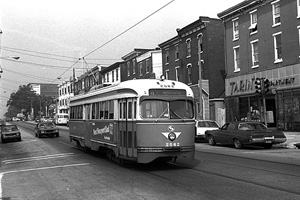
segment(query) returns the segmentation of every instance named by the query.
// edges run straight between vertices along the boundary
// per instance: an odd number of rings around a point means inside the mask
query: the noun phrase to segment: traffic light
[[[256,78],[255,83],[255,85],[256,93],[261,94],[262,94],[262,82],[260,78]]]
[[[265,94],[269,91],[270,81],[268,79],[264,79],[264,94]]]

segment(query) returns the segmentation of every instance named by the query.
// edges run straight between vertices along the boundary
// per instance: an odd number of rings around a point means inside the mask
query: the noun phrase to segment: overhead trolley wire
[[[105,46],[119,37],[135,27],[141,23],[155,14],[170,4],[176,0],[172,0],[166,4],[152,13],[141,20],[135,24],[119,34],[103,44],[89,53],[84,56],[83,57],[83,58],[86,57],[91,54],[103,47]]]
[[[119,34],[103,44],[95,49],[84,56],[80,58],[79,59],[74,65],[80,60],[83,60],[86,64],[85,57],[86,57],[90,55],[98,50],[103,47],[110,43],[124,34],[135,27],[140,24],[144,21],[152,16],[169,5],[170,4],[176,0],[172,0],[170,1],[166,4],[161,7],[152,13],[136,23]],[[61,76],[65,73],[70,69],[72,69],[70,68],[74,66],[71,66],[69,69],[64,72]],[[53,83],[55,81],[54,79]]]

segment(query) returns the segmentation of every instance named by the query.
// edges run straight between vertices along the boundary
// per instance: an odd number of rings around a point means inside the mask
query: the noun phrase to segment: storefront
[[[226,121],[251,120],[256,121],[267,122],[268,127],[272,128],[277,128],[281,130],[296,131],[300,131],[300,112],[299,108],[300,102],[300,88],[299,79],[300,75],[299,71],[300,65],[294,65],[292,66],[284,67],[247,75],[226,79],[226,96],[225,100],[226,110]],[[255,82],[256,78],[267,78],[270,82],[269,91],[264,96],[255,92]],[[265,108],[264,105],[264,100],[265,102]]]

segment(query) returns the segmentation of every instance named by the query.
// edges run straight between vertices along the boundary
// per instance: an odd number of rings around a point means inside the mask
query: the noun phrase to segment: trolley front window
[[[189,100],[174,100],[170,101],[162,100],[156,100],[148,99],[141,102],[141,116],[142,118],[169,119],[193,119],[194,115],[193,104],[193,102]]]

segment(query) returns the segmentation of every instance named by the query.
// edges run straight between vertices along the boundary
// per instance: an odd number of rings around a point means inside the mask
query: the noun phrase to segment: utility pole
[[[199,36],[198,37],[198,54],[199,76],[199,82],[198,80],[199,88],[199,108],[200,116],[199,114],[200,119],[203,119],[203,110],[202,93],[202,69],[201,48],[201,42],[200,44],[202,37],[201,39],[202,35],[201,35]]]

